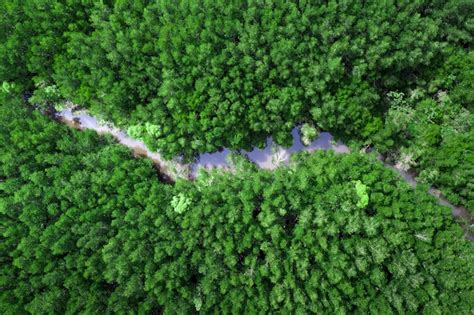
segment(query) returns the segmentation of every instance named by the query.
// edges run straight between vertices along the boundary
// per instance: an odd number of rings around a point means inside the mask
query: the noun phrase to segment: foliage
[[[40,108],[54,107],[54,105],[59,103],[62,99],[62,98],[56,86],[55,85],[49,86],[42,82],[37,84],[36,88],[33,93],[33,94],[28,100],[31,104],[36,106]]]
[[[146,206],[140,196],[144,195],[169,203],[165,187],[159,183],[150,162],[133,158],[129,152],[121,146],[113,143],[110,138],[98,137],[94,132],[74,132],[67,127],[51,121],[37,111],[31,112],[24,108],[20,98],[3,95],[0,101],[0,197],[1,243],[0,248],[2,260],[1,274],[0,313],[5,314],[21,314],[26,312],[36,314],[64,314],[118,312],[126,312],[132,304],[137,307],[139,296],[129,294],[130,284],[120,284],[107,278],[105,261],[102,253],[113,236],[126,226],[131,217],[126,217],[127,210],[136,211]]]
[[[336,137],[372,146],[395,164],[416,170],[422,182],[438,186],[451,201],[474,209],[474,113],[473,2],[468,0],[362,1],[296,1],[175,1],[5,0],[0,2],[0,203],[0,313],[5,314],[110,314],[275,313],[466,314],[474,310],[474,248],[451,217],[450,209],[440,205],[422,189],[414,190],[374,158],[355,153],[342,155],[326,152],[298,155],[289,166],[271,171],[259,170],[241,156],[230,156],[234,172],[201,172],[196,182],[179,181],[174,185],[160,182],[150,161],[136,158],[109,137],[72,130],[36,112],[23,101],[47,109],[62,99],[74,102],[111,121],[165,156],[192,159],[199,152],[212,152],[224,147],[237,150],[262,146],[269,135],[280,145],[290,145],[293,126],[302,125],[303,141],[307,142],[321,130],[329,131]],[[286,159],[283,149],[274,155],[275,164]]]
[[[471,1],[413,1],[400,4],[392,2],[329,2],[325,4],[278,2],[266,4],[250,1],[231,3],[224,1],[133,2],[29,0],[25,1],[7,0],[0,4],[4,14],[0,26],[0,80],[24,92],[37,86],[30,101],[44,108],[65,98],[78,103],[127,130],[129,134],[144,141],[151,150],[160,150],[165,158],[183,157],[189,161],[200,152],[212,152],[224,147],[239,150],[263,145],[270,134],[278,145],[291,145],[291,129],[303,122],[303,141],[307,143],[320,130],[330,131],[335,137],[375,146],[376,150],[417,170],[421,180],[439,186],[452,201],[472,208],[471,129],[445,128],[440,125],[463,126],[469,123],[474,99],[474,53],[471,48],[474,6]],[[428,121],[430,108],[449,112],[450,122]],[[413,109],[428,99],[437,104],[424,103],[424,110]],[[447,95],[450,101],[443,101],[441,95]]]
[[[356,205],[360,208],[364,208],[368,205],[369,201],[369,196],[367,192],[367,186],[363,184],[360,180],[356,180],[358,181],[355,181],[355,185],[356,193],[359,198],[359,200]]]
[[[311,144],[311,142],[315,140],[318,136],[318,130],[313,126],[309,124],[306,123],[302,125],[301,130],[301,140],[303,144],[307,146]]]
[[[181,193],[178,195],[173,196],[172,200],[171,201],[171,205],[176,213],[181,214],[186,211],[191,202],[191,200],[187,198],[186,197],[184,194]]]
[[[25,89],[31,89],[34,81],[39,82],[44,81],[52,85],[53,64],[65,51],[66,36],[70,32],[83,32],[87,33],[90,28],[88,24],[88,11],[95,1],[85,0],[78,1],[70,0],[63,1],[51,0],[6,0],[0,2],[0,12],[2,12],[2,19],[0,19],[0,81],[8,81],[15,82]]]
[[[391,106],[388,112],[384,128],[373,138],[375,146],[392,160],[403,168],[408,169],[413,168],[419,172],[419,181],[438,186],[452,203],[465,205],[468,209],[474,209],[474,188],[472,184],[474,173],[474,114],[459,104],[454,102],[446,92],[441,91],[432,97],[421,95],[417,98],[406,97],[403,93],[389,93]]]
[[[9,94],[11,91],[12,86],[9,82],[3,81],[2,86],[2,92],[7,93],[5,94]]]
[[[37,112],[25,109],[20,98],[2,94],[0,105],[0,214],[1,223],[0,311],[5,314],[150,313],[369,313],[468,313],[474,306],[473,244],[463,238],[463,231],[451,217],[450,209],[440,205],[423,190],[414,190],[393,172],[374,159],[360,154],[337,154],[322,151],[296,156],[291,167],[280,167],[273,172],[256,169],[239,157],[232,158],[239,169],[235,174],[216,170],[202,174],[195,182],[179,181],[174,185],[160,183],[149,161],[135,158],[121,146],[90,131],[77,131],[52,121]]]
[[[160,149],[168,159],[181,154],[191,159],[199,152],[212,152],[224,147],[235,149],[247,149],[265,142],[265,138],[270,135],[281,145],[289,145],[291,128],[304,121],[320,130],[331,131],[335,136],[365,140],[381,130],[386,108],[382,99],[386,92],[406,89],[419,83],[419,79],[434,75],[429,66],[442,63],[451,50],[463,50],[472,43],[472,4],[468,1],[414,1],[402,3],[375,1],[368,3],[361,1],[329,2],[322,4],[308,2],[202,1],[151,2],[145,1],[77,1],[33,0],[23,1],[7,0],[0,7],[5,13],[0,28],[0,81],[19,81],[31,88],[31,80],[57,86],[64,98],[87,107],[118,125],[139,132],[150,149]],[[469,90],[471,76],[467,72],[457,78],[463,86],[457,95],[461,99]]]
[[[467,52],[463,50],[455,49],[448,50],[449,56],[439,69],[437,69],[433,79],[428,86],[428,91],[433,92],[444,91],[448,92],[453,102],[459,104],[472,111],[474,108],[474,51]]]

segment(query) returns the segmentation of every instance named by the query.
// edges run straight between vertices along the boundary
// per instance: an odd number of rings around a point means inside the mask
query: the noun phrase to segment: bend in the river
[[[165,175],[172,179],[180,177],[190,179],[195,177],[199,168],[216,168],[229,169],[227,157],[231,152],[228,148],[218,152],[200,154],[195,163],[188,164],[184,164],[177,160],[170,161],[166,160],[157,152],[150,151],[142,141],[132,138],[123,131],[108,124],[103,124],[83,110],[76,112],[69,108],[56,113],[56,117],[65,124],[77,129],[90,129],[94,130],[100,134],[110,134],[121,144],[131,149],[137,155],[147,157],[153,161]],[[254,148],[251,152],[245,152],[248,158],[260,167],[266,169],[273,169],[284,163],[288,163],[291,154],[302,151],[306,151],[311,152],[315,150],[322,149],[326,150],[331,149],[339,153],[345,153],[350,152],[349,148],[342,143],[333,141],[331,134],[327,132],[321,132],[318,138],[312,142],[308,146],[304,146],[301,141],[298,126],[292,130],[293,144],[290,148],[285,148],[278,146],[274,146],[271,137],[267,138],[267,146],[263,149]],[[453,216],[457,219],[466,222],[463,227],[472,226],[474,223],[474,219],[465,207],[454,205],[444,198],[438,190],[430,188],[428,192],[437,199],[440,204],[451,208]],[[417,183],[414,175],[384,162],[385,166],[396,171],[411,185],[415,187]],[[465,234],[468,239],[474,242],[474,234],[465,228]]]

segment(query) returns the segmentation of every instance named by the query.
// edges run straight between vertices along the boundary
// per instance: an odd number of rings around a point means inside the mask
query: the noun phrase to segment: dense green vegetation
[[[0,23],[0,81],[13,82],[42,96],[45,89],[57,92],[54,96],[71,100],[128,129],[130,134],[143,139],[151,149],[159,149],[168,159],[178,155],[192,157],[199,152],[211,152],[223,147],[247,149],[254,145],[263,145],[266,137],[272,135],[278,143],[288,145],[291,140],[290,131],[295,125],[306,123],[362,145],[371,145],[394,160],[406,158],[407,150],[414,161],[410,164],[426,180],[439,186],[451,201],[473,207],[473,185],[465,181],[472,177],[472,136],[458,133],[472,134],[472,117],[459,107],[472,111],[474,84],[474,62],[472,48],[474,25],[474,3],[468,0],[380,1],[331,1],[324,3],[305,1],[236,1],[110,1],[4,0],[0,5],[3,14]],[[393,104],[391,97],[395,93],[412,99],[406,103],[407,110],[428,116],[418,118],[430,125],[430,130],[451,130],[426,141],[426,131],[415,131],[409,126],[392,126]],[[437,102],[441,94],[449,97],[451,105],[439,106],[437,115],[452,117],[433,120],[416,105]],[[468,119],[461,131],[450,127],[455,119]]]
[[[451,100],[447,94],[439,93],[437,100],[412,95],[408,99],[402,94],[391,95],[394,104],[388,112],[385,128],[374,138],[376,146],[393,161],[398,163],[402,168],[414,168],[420,170],[418,182],[434,183],[437,187],[442,187],[446,196],[455,204],[464,204],[470,209],[474,209],[474,114]]]
[[[464,238],[448,207],[440,206],[426,191],[429,184],[440,188],[450,201],[474,209],[474,53],[472,49],[474,29],[474,2],[467,0],[362,1],[182,1],[2,0],[0,6],[0,314],[190,314],[194,313],[371,314],[470,314],[474,308],[474,246]],[[137,158],[110,137],[102,137],[90,131],[78,132],[51,119],[53,106],[68,100],[80,105],[123,128],[166,157],[194,158],[198,152],[212,152],[221,148],[244,149],[263,145],[268,135],[281,145],[290,145],[292,127],[302,125],[303,142],[308,143],[321,131],[328,131],[358,149],[373,149],[400,167],[417,172],[422,186],[415,190],[372,156],[356,153],[338,155],[328,151],[295,156],[290,166],[270,171],[261,170],[241,156],[232,156],[234,172],[204,172],[194,181],[165,182],[149,160]]]
[[[447,198],[455,204],[465,204],[470,210],[474,209],[474,135],[474,113],[472,112],[474,101],[474,52],[457,51],[452,54],[436,72],[435,79],[425,82],[420,82],[419,87],[406,93],[400,93],[392,92],[387,94],[387,102],[390,106],[385,118],[384,128],[365,142],[374,145],[382,153],[395,163],[398,163],[407,168],[416,169],[419,173],[418,181],[434,184],[442,189]]]
[[[0,193],[1,244],[0,309],[1,314],[153,313],[178,314],[201,313],[359,313],[386,314],[392,313],[461,314],[470,312],[474,306],[474,248],[451,217],[449,208],[441,206],[423,188],[415,191],[392,171],[370,157],[359,154],[337,155],[328,151],[298,156],[291,167],[280,168],[273,172],[260,170],[239,156],[234,157],[235,174],[222,172],[204,173],[195,181],[179,181],[174,185],[160,182],[150,161],[135,158],[120,145],[89,131],[79,132],[50,120],[36,111],[25,109],[20,98],[4,97],[0,103]]]

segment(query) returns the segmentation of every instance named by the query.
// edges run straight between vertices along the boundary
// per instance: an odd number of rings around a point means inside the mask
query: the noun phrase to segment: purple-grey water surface
[[[182,164],[178,161],[168,161],[162,158],[159,153],[150,151],[142,141],[131,137],[121,130],[106,123],[102,124],[94,117],[84,112],[74,112],[70,109],[65,109],[57,113],[57,117],[63,122],[75,128],[82,129],[91,129],[101,134],[111,134],[120,143],[133,150],[135,154],[148,157],[156,164],[160,166],[160,171],[163,172],[171,178],[182,177],[193,177],[197,176],[199,168],[230,168],[226,158],[232,151],[226,148],[221,151],[212,153],[204,153],[199,155],[195,162],[191,164]],[[274,169],[280,165],[288,163],[291,154],[302,151],[306,151],[310,152],[320,149],[327,150],[331,149],[339,153],[346,153],[350,152],[349,148],[341,142],[333,143],[331,134],[327,132],[321,132],[318,138],[313,141],[307,146],[303,145],[300,138],[299,128],[295,127],[292,131],[293,143],[292,147],[286,148],[275,145],[271,137],[268,138],[264,149],[255,148],[249,152],[244,152],[248,158],[262,168],[267,169]],[[430,188],[428,192],[437,199],[440,204],[450,207],[454,217],[467,221],[466,226],[473,226],[474,222],[469,212],[466,208],[453,205],[443,197],[440,194],[437,190]],[[384,163],[385,166],[394,170],[400,174],[409,184],[415,187],[417,184],[414,174],[409,173],[390,164]],[[467,238],[474,242],[474,234],[465,229]]]
[[[254,148],[251,152],[242,151],[248,158],[260,167],[266,169],[273,169],[283,163],[288,163],[290,155],[297,152],[304,151],[312,152],[312,151],[320,149],[327,150],[332,149],[339,153],[344,153],[349,152],[349,148],[340,142],[332,145],[332,137],[330,133],[326,132],[321,132],[318,138],[313,141],[307,146],[303,145],[300,138],[299,128],[295,127],[292,131],[293,144],[291,147],[287,148],[275,145],[271,137],[267,139],[265,149]],[[208,153],[204,153],[199,155],[197,162],[192,165],[192,174],[195,175],[198,168],[202,167],[207,168],[219,167],[224,168],[229,167],[227,161],[227,157],[232,151],[226,148],[220,152]]]
[[[291,154],[296,152],[305,151],[311,152],[315,150],[322,149],[326,150],[332,149],[340,153],[349,152],[349,148],[340,142],[332,145],[332,137],[330,133],[325,132],[321,132],[318,138],[312,142],[307,147],[303,145],[300,139],[299,128],[295,127],[292,131],[293,141],[293,146],[286,148],[275,145],[271,137],[267,138],[267,146],[263,149],[255,148],[249,152],[244,152],[248,157],[252,161],[262,168],[267,169],[274,169],[283,163],[287,163]],[[80,113],[73,112],[71,109],[66,109],[59,112],[57,115],[61,120],[71,126],[81,129],[91,129],[103,134],[111,134],[120,143],[130,148],[135,152],[148,157],[166,169],[170,161],[163,159],[159,153],[150,151],[142,141],[133,138],[129,136],[124,132],[107,124],[102,124],[94,117],[84,112]],[[225,147],[222,151],[201,154],[197,157],[196,162],[190,165],[191,175],[196,176],[199,168],[228,168],[227,156],[232,152]]]

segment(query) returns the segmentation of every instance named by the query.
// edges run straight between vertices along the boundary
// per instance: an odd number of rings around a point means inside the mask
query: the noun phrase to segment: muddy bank
[[[442,194],[438,189],[431,187],[428,189],[428,193],[437,199],[439,204],[450,208],[452,215],[460,224],[463,228],[465,232],[465,237],[474,242],[474,233],[469,230],[474,226],[474,217],[470,213],[467,208],[461,206],[457,206],[450,203]],[[400,174],[405,180],[408,183],[412,186],[417,187],[416,174],[412,172],[408,172],[390,164],[386,163],[383,158],[379,158],[384,164],[384,166],[393,170]]]
[[[195,178],[200,168],[209,169],[213,168],[230,169],[227,157],[232,151],[226,148],[218,152],[200,154],[193,163],[185,164],[178,159],[167,161],[157,152],[150,151],[142,141],[132,138],[123,131],[108,123],[102,123],[86,112],[67,108],[55,114],[56,119],[76,129],[91,129],[101,134],[110,134],[121,144],[131,149],[136,156],[142,156],[151,159],[165,181],[173,181],[178,178],[191,179]],[[302,144],[298,126],[292,130],[293,146],[286,148],[275,145],[271,137],[267,139],[266,147],[262,149],[254,148],[251,152],[241,151],[251,161],[263,169],[273,169],[283,164],[288,164],[291,154],[302,151],[333,150],[339,153],[345,153],[350,152],[349,148],[341,142],[334,142],[331,133],[321,132],[317,138],[306,147]],[[460,222],[464,228],[466,237],[474,242],[474,233],[470,232],[469,228],[474,226],[474,219],[466,208],[454,205],[444,198],[438,190],[430,188],[428,192],[437,199],[440,204],[451,208],[453,217]],[[416,175],[385,162],[383,157],[378,156],[384,165],[400,174],[413,187],[417,186]]]
[[[228,156],[232,151],[226,148],[217,152],[200,154],[193,163],[187,164],[182,163],[179,159],[169,161],[165,159],[157,152],[150,151],[142,141],[132,138],[123,131],[110,124],[100,122],[94,117],[88,114],[84,111],[78,111],[68,108],[56,113],[56,118],[62,122],[76,129],[90,129],[94,130],[100,134],[110,134],[120,143],[131,149],[136,155],[148,157],[165,173],[172,178],[194,178],[197,174],[200,168],[210,169],[215,168],[229,169]],[[332,136],[326,132],[320,133],[319,137],[312,142],[307,146],[303,145],[300,139],[299,128],[295,127],[292,131],[293,140],[293,144],[290,148],[285,148],[275,145],[271,137],[267,139],[266,147],[262,149],[256,148],[249,152],[245,151],[239,152],[245,155],[253,162],[263,169],[274,169],[280,165],[288,163],[292,153],[303,151],[311,152],[320,149],[327,150],[331,149],[341,153],[349,152],[349,148],[340,142],[334,144]]]
[[[56,113],[55,115],[56,119],[73,128],[81,130],[86,129],[90,129],[95,131],[100,134],[110,134],[121,144],[131,149],[135,156],[146,157],[150,159],[163,175],[166,180],[171,180],[176,178],[176,172],[173,172],[174,162],[164,160],[159,153],[149,151],[148,149],[142,141],[131,138],[123,131],[110,124],[101,123],[94,117],[83,111],[75,111],[69,108]]]

